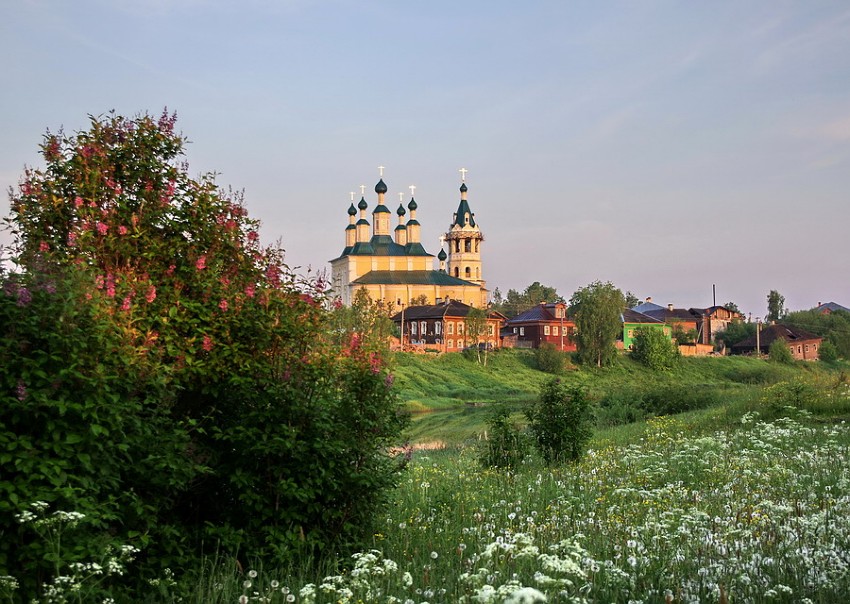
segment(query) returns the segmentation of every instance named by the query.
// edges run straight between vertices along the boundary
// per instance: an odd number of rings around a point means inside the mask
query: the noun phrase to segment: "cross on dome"
[[[365,196],[365,191],[366,185],[360,185],[361,195],[361,196]]]
[[[416,187],[415,185],[410,185],[409,188],[411,192],[411,197],[414,197],[414,195]]]
[[[462,182],[465,182],[465,176],[468,171],[466,168],[465,168],[458,169],[462,176]]]
[[[379,175],[381,179],[383,176],[383,172],[385,168],[384,166],[378,166],[379,171]]]
[[[352,191],[351,193],[350,191],[350,196],[351,202],[353,202],[355,194],[356,193]]]

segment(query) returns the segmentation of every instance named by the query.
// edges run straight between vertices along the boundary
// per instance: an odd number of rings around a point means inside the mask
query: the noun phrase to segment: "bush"
[[[503,407],[498,407],[486,421],[487,429],[487,440],[479,456],[479,461],[483,467],[514,468],[519,466],[525,458],[529,451],[529,445],[527,436],[517,424],[511,420],[509,410]]]
[[[541,345],[535,352],[535,358],[539,369],[544,372],[556,374],[563,372],[566,360],[565,355],[555,344],[547,342]]]
[[[651,328],[641,328],[636,331],[634,342],[634,348],[631,354],[633,358],[653,370],[667,370],[672,368],[679,359],[680,355],[678,348],[675,343],[660,330]]]
[[[643,420],[648,416],[644,406],[643,394],[639,391],[632,389],[611,392],[602,398],[596,408],[596,422],[598,427],[609,427],[627,424]]]
[[[769,360],[772,362],[782,364],[794,364],[794,358],[787,343],[781,339],[776,339],[771,344],[769,348]]]
[[[839,357],[838,348],[830,340],[824,340],[819,348],[818,353],[819,360],[826,362],[833,362],[837,361]]]
[[[713,387],[706,385],[699,387],[692,385],[687,386],[673,385],[663,385],[651,389],[645,392],[643,398],[643,403],[645,411],[653,415],[671,415],[693,410],[707,408],[718,404],[722,401]]]
[[[586,388],[580,385],[567,385],[558,378],[554,378],[543,384],[538,401],[532,403],[526,411],[530,430],[534,438],[537,449],[548,465],[562,461],[576,461],[583,456],[586,446],[592,435],[592,431],[589,424],[589,398]]]

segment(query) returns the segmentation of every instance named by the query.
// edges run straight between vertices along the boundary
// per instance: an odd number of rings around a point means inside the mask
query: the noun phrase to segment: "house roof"
[[[834,302],[826,302],[828,303],[819,304],[814,310],[821,312],[828,310],[829,312],[842,311],[850,313],[850,308],[841,305]]]
[[[621,314],[621,319],[623,323],[653,324],[662,324],[663,321],[643,313],[637,311],[633,309],[625,309]]]
[[[645,302],[636,306],[631,309],[640,313],[645,313],[650,310],[664,310],[666,307],[650,302]]]
[[[508,324],[513,324],[535,322],[545,322],[549,321],[554,322],[562,320],[552,312],[556,307],[556,303],[549,303],[547,304],[540,304],[533,307],[508,320]]]
[[[422,285],[459,286],[471,286],[478,287],[477,284],[453,277],[442,271],[431,270],[401,271],[380,270],[368,272],[351,283],[355,285],[374,285],[378,284],[391,285],[399,284]]]
[[[396,313],[391,319],[395,322],[400,322],[403,314],[405,320],[435,319],[449,317],[466,317],[473,307],[461,302],[455,300],[451,300],[440,304],[412,306],[404,309],[404,311]],[[495,311],[488,311],[487,315],[488,319],[495,319],[504,320],[505,316]]]
[[[671,310],[668,308],[662,308],[659,310],[648,310],[643,313],[651,317],[658,319],[663,322],[680,321],[695,321],[699,319],[702,313],[691,310],[679,308],[674,308]]]
[[[823,340],[820,336],[794,326],[779,324],[772,324],[764,327],[759,334],[759,346],[762,348],[767,348],[777,339],[781,339],[787,342],[814,340]],[[756,345],[756,336],[754,335],[732,346],[733,349],[755,349]]]

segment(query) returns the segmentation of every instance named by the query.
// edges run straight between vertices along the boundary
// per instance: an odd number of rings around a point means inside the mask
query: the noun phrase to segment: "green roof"
[[[363,285],[390,285],[394,284],[411,285],[467,286],[479,287],[477,284],[453,277],[443,272],[434,270],[404,271],[398,271],[380,270],[367,273],[352,282],[352,284]]]
[[[471,227],[475,227],[475,223],[474,216],[469,207],[467,200],[463,199],[460,202],[453,224],[463,227],[465,226],[464,217],[468,212],[470,221],[469,224]]]

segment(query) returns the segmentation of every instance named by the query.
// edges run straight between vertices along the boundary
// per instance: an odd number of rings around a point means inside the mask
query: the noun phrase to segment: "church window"
[[[477,239],[475,242],[475,253],[478,253],[479,251],[479,242]]]
[[[480,268],[476,267],[476,279],[480,279]]]
[[[472,244],[471,240],[467,239],[465,242],[464,251],[467,252],[471,252],[472,250]]]
[[[465,274],[466,278],[470,278],[471,276],[471,269],[470,267],[466,267],[465,270]]]
[[[459,268],[457,267],[456,266],[454,270],[455,274],[455,277],[459,277]]]
[[[454,323],[450,322],[447,325],[447,334],[449,335],[453,335],[454,333]]]
[[[455,240],[455,250],[458,254],[460,251],[460,240]]]

